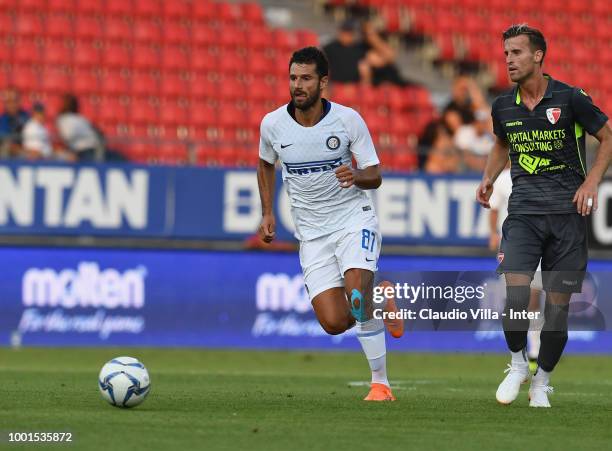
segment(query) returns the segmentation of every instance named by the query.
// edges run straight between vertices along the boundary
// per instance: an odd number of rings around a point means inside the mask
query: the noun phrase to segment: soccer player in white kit
[[[275,220],[273,211],[275,163],[280,160],[283,180],[289,196],[296,237],[300,243],[300,259],[306,287],[317,318],[325,331],[333,335],[343,333],[356,324],[358,337],[370,366],[372,377],[371,389],[365,400],[382,401],[395,400],[390,388],[386,371],[386,350],[384,325],[395,338],[403,335],[403,320],[374,319],[372,301],[374,276],[381,247],[381,237],[372,199],[366,190],[378,188],[382,182],[378,158],[366,124],[355,110],[321,98],[321,93],[328,83],[328,62],[322,51],[315,47],[306,47],[294,53],[289,63],[289,79],[291,102],[267,114],[261,121],[258,178],[263,215],[259,231],[264,242],[271,242],[275,235]],[[386,299],[385,311],[397,311],[393,299]],[[358,167],[352,168],[353,157]]]

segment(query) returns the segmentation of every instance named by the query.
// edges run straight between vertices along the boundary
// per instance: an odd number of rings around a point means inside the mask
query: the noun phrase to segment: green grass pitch
[[[612,442],[611,420],[612,362],[611,357],[565,356],[551,381],[556,393],[551,397],[552,409],[529,409],[526,385],[512,406],[499,406],[493,397],[508,359],[505,355],[447,354],[389,354],[388,367],[397,403],[366,403],[361,400],[366,394],[367,365],[360,353],[280,352],[154,349],[51,349],[36,348],[15,350],[0,348],[0,429],[3,435],[0,449],[16,449],[23,446],[6,444],[7,431],[71,431],[74,439],[73,445],[44,445],[48,448],[95,450],[122,449],[173,450],[344,450],[518,450],[522,449],[557,450],[610,449]],[[146,402],[133,409],[114,408],[101,399],[97,386],[97,374],[104,362],[121,354],[140,358],[149,369],[153,388]]]

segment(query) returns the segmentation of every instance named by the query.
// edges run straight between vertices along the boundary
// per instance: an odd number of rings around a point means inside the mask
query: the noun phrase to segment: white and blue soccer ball
[[[130,357],[123,356],[114,358],[105,364],[100,372],[98,380],[98,385],[103,398],[115,407],[133,407],[142,403],[147,396],[150,390],[150,380],[148,372],[146,368],[138,359]]]

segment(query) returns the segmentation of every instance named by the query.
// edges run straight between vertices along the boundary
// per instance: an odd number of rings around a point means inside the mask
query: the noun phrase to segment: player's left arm
[[[382,184],[382,178],[380,170],[379,161],[370,133],[365,122],[357,112],[352,111],[343,119],[350,141],[350,150],[357,164],[357,168],[354,169],[346,165],[339,166],[335,172],[338,180],[342,188],[348,188],[354,185],[362,189],[376,189]]]
[[[600,143],[595,161],[585,180],[574,195],[573,202],[576,204],[577,212],[583,216],[588,215],[598,207],[598,187],[610,164],[612,156],[612,129],[607,117],[597,106],[593,104],[592,100],[584,90],[575,88],[572,94],[571,103],[577,122],[590,134],[596,137]]]
[[[612,160],[612,128],[608,122],[594,135],[600,143],[597,152],[596,158],[585,180],[575,194],[573,201],[576,205],[578,213],[584,216],[589,215],[592,211],[596,211],[598,207],[598,187]],[[588,198],[592,199],[592,207],[588,205]]]

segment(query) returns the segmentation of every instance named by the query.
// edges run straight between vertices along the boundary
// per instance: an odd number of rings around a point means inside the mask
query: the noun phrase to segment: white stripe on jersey
[[[334,172],[336,168],[343,164],[351,167],[353,156],[360,170],[380,163],[365,122],[355,110],[330,101],[330,111],[313,127],[303,127],[290,115],[285,105],[266,115],[261,122],[259,157],[272,164],[280,160],[282,167],[282,175],[289,197],[296,231],[295,235],[298,240],[309,240],[332,233],[343,228],[359,227],[368,218],[375,216],[374,207],[369,193],[357,187],[341,188]]]

